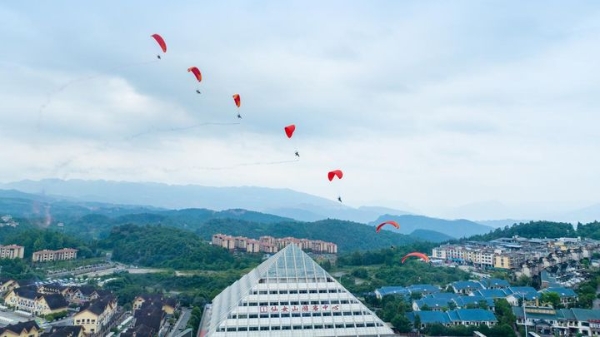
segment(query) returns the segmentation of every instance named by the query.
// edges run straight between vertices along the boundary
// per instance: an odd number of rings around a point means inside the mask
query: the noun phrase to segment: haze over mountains
[[[499,203],[481,203],[482,207],[478,208],[473,205],[457,208],[454,219],[463,218],[457,215],[468,214],[475,215],[474,221],[463,220],[451,221],[416,215],[406,211],[382,207],[366,206],[355,208],[346,206],[335,201],[288,189],[278,189],[258,187],[214,187],[194,185],[170,185],[158,183],[135,183],[129,182],[45,179],[40,181],[27,180],[16,182],[0,184],[0,189],[11,189],[34,194],[54,195],[81,201],[90,201],[116,204],[148,206],[170,209],[204,208],[218,211],[237,208],[266,213],[302,221],[314,221],[329,218],[372,224],[380,220],[382,216],[395,219],[403,224],[400,233],[409,234],[416,230],[433,230],[456,238],[458,225],[463,236],[486,233],[493,227],[502,227],[519,221],[544,220],[578,222],[588,222],[600,218],[600,204],[546,218],[508,218],[503,212],[511,213],[508,207]]]

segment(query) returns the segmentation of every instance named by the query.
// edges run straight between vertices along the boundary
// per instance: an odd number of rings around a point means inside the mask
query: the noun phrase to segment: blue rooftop
[[[497,322],[495,315],[491,311],[482,309],[458,309],[454,310],[458,316],[460,321],[481,322]]]
[[[488,289],[491,288],[506,288],[510,287],[510,285],[508,281],[500,279],[495,278],[491,278],[489,279],[484,279],[480,280],[480,282],[484,287]]]
[[[566,297],[575,297],[578,295],[572,289],[563,287],[550,287],[539,291],[542,293],[550,292],[554,292],[558,294],[561,298]]]
[[[385,286],[387,287],[382,287],[376,290],[382,297],[388,295],[397,295],[395,294],[404,295],[409,295],[410,291],[406,288],[401,286]]]
[[[433,298],[427,297],[429,298],[423,298],[419,300],[415,300],[415,302],[419,308],[421,308],[425,305],[429,306],[428,307],[433,309],[438,308],[449,308],[449,303],[451,300],[443,298]]]
[[[427,284],[420,284],[416,285],[412,285],[406,288],[408,289],[410,293],[436,293],[441,292],[439,288],[435,286]]]
[[[495,316],[490,310],[476,309],[459,309],[445,312],[437,311],[429,311],[407,312],[406,317],[413,323],[416,315],[418,315],[423,324],[433,324],[437,323],[444,324],[449,324],[453,322],[498,322]]]
[[[452,283],[451,282],[452,287],[456,289],[457,291],[468,290],[474,290],[483,289],[484,287],[481,283],[474,281],[457,281]]]
[[[449,317],[447,313],[439,311],[420,311],[416,312],[407,312],[406,317],[413,323],[415,319],[415,314],[418,315],[423,325],[424,324],[433,324],[437,323],[444,324],[448,324],[451,322]]]
[[[479,305],[480,300],[481,301],[485,301],[487,306],[490,307],[494,307],[494,303],[493,299],[489,299],[481,296],[462,296],[454,299],[454,300],[458,307],[464,307],[468,305]]]
[[[441,293],[435,293],[428,295],[427,296],[427,297],[434,298],[445,299],[449,301],[461,295],[453,293],[439,292]]]
[[[497,298],[504,298],[508,295],[507,294],[503,289],[484,289],[474,292],[474,295],[482,296],[486,298],[496,299]]]
[[[511,287],[507,288],[507,294],[513,294],[517,297],[522,297],[520,296],[525,295],[525,298],[529,300],[532,299],[539,298],[539,294],[538,293],[533,287],[525,286],[523,287]]]

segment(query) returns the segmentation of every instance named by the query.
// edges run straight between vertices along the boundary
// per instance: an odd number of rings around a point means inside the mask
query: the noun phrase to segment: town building
[[[14,259],[18,258],[23,259],[24,257],[24,248],[25,247],[13,244],[11,245],[0,245],[0,258],[7,259]]]
[[[36,315],[40,316],[58,313],[67,311],[68,303],[62,295],[58,294],[42,294],[37,292],[36,290],[29,287],[25,287],[21,288],[13,288],[4,298],[5,305],[9,306],[17,310],[21,310]]]
[[[211,304],[206,306],[200,323],[198,335],[204,337],[267,336],[313,336],[317,337],[336,336],[394,336],[393,331],[379,318],[313,260],[297,244],[290,244],[271,257],[216,296]]]
[[[547,334],[554,334],[564,336],[570,336],[580,334],[584,336],[598,336],[600,333],[600,310],[595,310],[575,308],[567,309],[555,309],[551,307],[525,306],[525,310],[520,306],[513,306],[512,310],[517,319],[517,324],[522,326],[527,325],[529,331],[535,331]]]
[[[34,252],[32,258],[32,262],[41,262],[58,261],[76,259],[77,257],[77,249],[67,248],[56,250],[43,250]]]
[[[73,317],[73,324],[75,325],[82,326],[87,334],[92,333],[97,333],[106,330],[115,315],[117,311],[117,301],[114,295],[105,295],[105,296],[86,303],[79,310]]]
[[[428,325],[435,324],[441,324],[445,326],[453,326],[460,325],[469,326],[473,325],[477,326],[485,324],[490,327],[495,325],[498,321],[493,312],[481,309],[458,309],[444,312],[440,311],[422,311],[410,312],[406,314],[406,317],[414,324],[417,315],[422,323],[420,328],[424,328]]]
[[[35,321],[27,321],[25,322],[21,322],[7,325],[6,327],[0,328],[0,336],[5,337],[39,337],[40,328]]]
[[[290,244],[296,244],[304,250],[316,253],[329,254],[337,254],[337,245],[334,243],[317,240],[301,239],[290,237],[280,238],[276,238],[269,236],[262,236],[257,240],[239,236],[236,237],[223,234],[214,234],[212,237],[212,244],[231,250],[240,250],[252,253],[262,252],[271,254],[276,252]]]
[[[44,331],[40,336],[41,337],[85,337],[83,326],[52,326],[48,331]]]

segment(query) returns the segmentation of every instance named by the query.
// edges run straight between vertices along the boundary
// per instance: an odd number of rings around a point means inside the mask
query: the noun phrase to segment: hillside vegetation
[[[502,228],[498,228],[488,234],[471,236],[468,240],[488,241],[504,237],[509,237],[518,236],[526,238],[548,238],[571,237],[581,236],[570,223],[565,223],[545,221],[530,221],[532,222],[515,224]]]
[[[139,226],[131,224],[114,227],[107,238],[99,242],[100,247],[113,250],[112,258],[116,261],[129,264],[138,264],[144,266],[162,268],[189,269],[224,270],[234,268],[244,268],[259,261],[259,258],[246,255],[239,257],[235,257],[223,248],[210,245],[196,235],[188,231],[179,229],[160,226]]]

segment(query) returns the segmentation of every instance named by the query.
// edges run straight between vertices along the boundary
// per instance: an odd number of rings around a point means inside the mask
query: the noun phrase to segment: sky
[[[584,207],[600,202],[600,136],[600,4],[594,1],[565,2],[561,1],[225,1],[104,1],[95,3],[59,0],[50,2],[9,1],[0,2],[0,119],[0,182],[30,179],[92,179],[214,186],[256,186],[293,189],[334,200],[340,195],[348,206],[373,205],[413,210],[432,215],[450,215],[477,206],[539,211]],[[345,172],[342,180],[327,181],[327,172],[338,168]],[[164,54],[151,36],[158,32],[165,40],[169,49]],[[199,84],[186,69],[197,65],[204,77]],[[296,132],[289,140],[282,129],[289,124],[296,124]],[[241,94],[240,120],[231,95]]]

